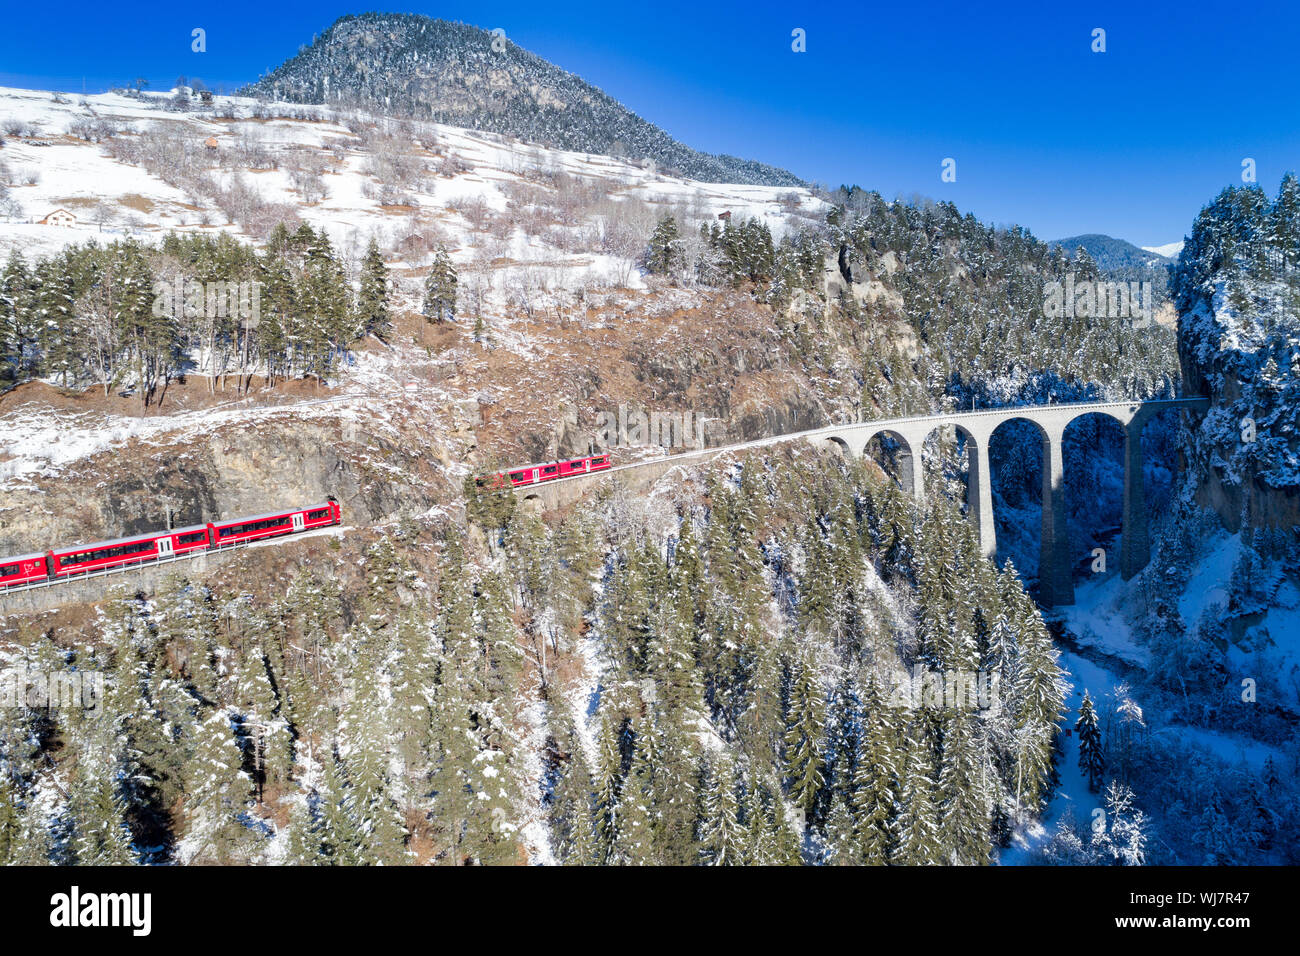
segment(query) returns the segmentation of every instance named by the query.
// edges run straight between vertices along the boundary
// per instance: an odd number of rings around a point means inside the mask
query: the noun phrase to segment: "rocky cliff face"
[[[416,450],[350,421],[318,417],[307,421],[284,420],[250,426],[227,425],[197,438],[186,436],[171,444],[164,435],[148,443],[133,441],[82,460],[54,475],[17,487],[0,488],[0,554],[11,554],[165,528],[170,509],[173,527],[322,501],[331,494],[341,502],[345,523],[363,525],[420,513],[453,495],[452,482]]]
[[[1179,314],[1178,343],[1185,391],[1210,397],[1212,409],[1189,435],[1185,447],[1198,503],[1214,509],[1233,531],[1244,521],[1255,527],[1292,528],[1300,526],[1300,317],[1300,272],[1296,266],[1294,221],[1283,216],[1291,202],[1285,182],[1282,194],[1272,206],[1257,189],[1227,190],[1201,213],[1182,256],[1174,283]],[[1290,192],[1299,189],[1291,179]]]
[[[791,326],[809,318],[779,313],[739,292],[667,289],[652,295],[633,312],[625,312],[622,298],[590,309],[581,327],[548,327],[533,354],[520,355],[503,348],[478,353],[462,367],[455,386],[479,397],[483,422],[475,429],[479,464],[528,462],[586,454],[594,447],[605,451],[599,415],[617,415],[618,408],[665,414],[691,412],[693,422],[702,422],[706,446],[718,446],[846,420],[862,395],[854,370],[860,345],[853,337],[860,331],[853,323],[824,321],[815,332],[801,333]]]
[[[1300,528],[1300,481],[1295,477],[1296,429],[1279,421],[1297,410],[1294,403],[1287,409],[1270,406],[1267,395],[1261,402],[1259,381],[1242,368],[1228,372],[1214,360],[1203,366],[1184,353],[1184,371],[1189,393],[1206,395],[1213,402],[1210,412],[1194,424],[1184,444],[1184,454],[1197,503],[1215,511],[1228,529],[1238,531],[1243,522],[1253,527]]]

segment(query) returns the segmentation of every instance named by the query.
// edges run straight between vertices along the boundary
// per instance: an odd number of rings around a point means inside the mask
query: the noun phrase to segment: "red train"
[[[180,528],[19,556],[0,560],[0,589],[40,581],[55,581],[90,572],[207,550],[214,550],[241,543],[335,525],[341,522],[341,511],[337,502],[331,499],[323,503],[296,510],[276,512]]]
[[[499,489],[509,486],[520,487],[608,469],[612,466],[608,455],[599,455],[527,466],[501,473],[476,478],[476,483],[480,488]]]

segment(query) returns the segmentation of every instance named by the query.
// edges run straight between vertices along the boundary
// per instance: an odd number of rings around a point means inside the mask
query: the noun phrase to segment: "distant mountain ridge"
[[[1128,241],[1101,234],[1085,234],[1051,241],[1047,245],[1060,247],[1067,253],[1072,254],[1081,246],[1095,262],[1100,271],[1109,272],[1117,270],[1148,269],[1170,265],[1174,260],[1153,250],[1143,249]]]
[[[651,159],[662,168],[701,181],[801,187],[805,182],[786,170],[724,154],[706,154],[686,146],[589,83],[509,41],[477,27],[417,15],[368,13],[341,17],[289,60],[239,92],[293,102],[368,107],[394,114],[509,135],[547,146],[583,152]]]

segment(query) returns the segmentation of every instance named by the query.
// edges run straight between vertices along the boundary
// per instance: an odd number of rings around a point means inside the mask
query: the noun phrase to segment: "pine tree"
[[[321,826],[317,816],[313,809],[315,794],[310,791],[300,791],[293,800],[289,813],[289,843],[286,855],[286,861],[289,865],[298,866],[324,865],[328,860],[321,838]]]
[[[549,815],[558,859],[566,865],[592,865],[598,863],[593,785],[590,771],[578,740],[576,729],[571,726],[567,738],[569,755],[556,785]]]
[[[197,747],[193,758],[186,770],[187,811],[189,816],[187,842],[192,847],[190,860],[210,857],[221,863],[231,862],[239,853],[243,828],[239,818],[251,796],[251,781],[241,768],[242,760],[230,723],[230,715],[224,709],[214,709],[196,730]]]
[[[18,795],[7,766],[1,766],[0,771],[0,866],[8,865],[16,854],[21,828],[21,816]]]
[[[379,667],[370,666],[362,659],[354,674],[351,699],[339,724],[339,755],[347,785],[344,807],[354,830],[361,838],[357,850],[360,863],[375,865],[393,865],[406,862],[409,855],[405,844],[406,832],[400,805],[401,788],[392,771],[391,749],[394,736],[391,692],[387,674]]]
[[[432,630],[420,610],[411,609],[401,613],[396,625],[397,660],[393,664],[394,669],[392,694],[393,702],[394,731],[397,737],[397,750],[402,759],[408,780],[412,781],[417,793],[425,793],[432,774],[431,756],[436,752],[437,743],[432,734],[435,720],[434,709],[438,671],[438,651]],[[412,802],[419,804],[420,797]]]
[[[0,368],[4,377],[14,381],[21,381],[34,372],[38,363],[38,330],[36,306],[37,294],[36,281],[18,250],[13,249],[0,277]]]
[[[779,789],[774,787],[769,791],[770,797],[768,816],[774,837],[772,844],[773,853],[768,861],[770,865],[795,866],[802,864],[801,834],[795,823],[791,819],[781,799]]]
[[[1075,726],[1079,749],[1079,768],[1087,775],[1090,790],[1095,793],[1101,785],[1104,771],[1104,755],[1099,725],[1092,699],[1086,690],[1079,709],[1079,716]]]
[[[458,865],[463,861],[461,851],[466,823],[471,812],[470,774],[472,761],[477,749],[470,722],[470,712],[466,694],[466,684],[450,657],[443,656],[440,666],[440,674],[435,700],[435,724],[433,736],[439,745],[432,776],[433,804],[435,817],[444,829],[449,851],[448,861]]]
[[[498,701],[511,699],[515,694],[524,667],[524,657],[514,620],[514,605],[510,598],[505,580],[495,570],[485,573],[480,583],[476,611],[478,639],[483,651],[482,696],[485,701]]]
[[[646,717],[642,720],[640,734],[652,772],[647,785],[648,804],[654,821],[655,855],[662,865],[687,865],[696,861],[699,852],[693,840],[699,800],[698,773],[700,747],[697,734],[689,727],[670,718],[659,700],[646,701]]]
[[[306,247],[306,255],[295,296],[304,318],[301,339],[307,371],[322,379],[332,370],[337,353],[358,336],[359,330],[353,319],[355,314],[351,302],[351,292],[342,268],[336,258],[328,238],[324,233],[314,234],[305,222],[299,232]]]
[[[940,804],[940,824],[939,841],[950,862],[960,865],[981,865],[989,862],[993,850],[990,839],[993,799],[993,774],[973,715],[966,711],[957,711],[946,718],[937,793]]]
[[[1009,701],[1014,720],[1016,775],[1016,797],[1025,805],[1036,809],[1052,780],[1056,728],[1063,716],[1065,686],[1056,651],[1039,615],[1026,594],[1020,598],[1016,622],[1018,654],[1015,664]]]
[[[874,678],[868,678],[864,687],[863,708],[865,727],[861,752],[855,757],[851,784],[852,806],[858,833],[857,846],[861,854],[861,862],[871,865],[881,865],[887,862],[891,847],[891,822],[895,811],[897,790],[903,763],[900,753],[901,731],[897,721],[897,712],[880,696]]]
[[[499,865],[516,862],[520,855],[520,829],[516,819],[517,795],[505,739],[504,727],[494,718],[489,718],[489,732],[471,762],[468,784],[473,795],[463,848],[472,860],[481,865]]]
[[[701,829],[701,855],[706,863],[717,866],[742,864],[745,852],[746,830],[740,820],[740,803],[737,792],[739,782],[733,761],[725,754],[721,754],[712,763],[707,775],[708,783],[704,796],[704,816]]]
[[[825,700],[818,683],[815,666],[810,655],[806,652],[791,660],[790,704],[785,739],[785,772],[789,782],[791,800],[806,812],[811,812],[823,782],[821,746],[825,723]]]
[[[849,803],[849,797],[841,791],[836,791],[832,797],[832,807],[827,819],[826,830],[826,841],[827,859],[831,864],[845,866],[858,865],[863,854],[860,844],[860,836]]]
[[[639,738],[634,745],[632,761],[619,795],[616,813],[612,817],[613,823],[609,862],[615,865],[653,865],[658,862],[654,853],[655,838],[648,791],[652,770],[644,744]]]
[[[691,593],[673,587],[673,603],[661,602],[654,619],[647,649],[647,669],[655,683],[661,713],[672,728],[679,729],[701,716],[704,709],[702,680],[695,659],[693,640],[695,632]]]
[[[600,728],[597,738],[596,773],[594,784],[594,798],[596,814],[596,830],[598,838],[598,859],[603,863],[609,860],[617,824],[618,800],[622,787],[624,773],[620,734],[614,720],[621,720],[621,716],[610,714],[607,705],[602,713],[598,713]]]
[[[365,836],[360,830],[351,806],[351,796],[335,754],[331,752],[324,756],[318,803],[319,813],[318,837],[323,855],[331,865],[356,866],[362,862],[362,852]]]
[[[1281,181],[1277,197],[1270,209],[1268,227],[1268,242],[1279,251],[1284,274],[1300,259],[1300,182],[1294,172],[1286,172]]]
[[[98,728],[92,739],[84,742],[78,760],[78,775],[69,792],[68,803],[73,828],[72,851],[78,865],[126,865],[136,862],[130,829],[125,820],[127,806],[120,787],[120,762],[113,753],[115,743],[108,728]]]
[[[388,301],[388,270],[376,241],[372,236],[362,263],[357,308],[357,324],[362,335],[376,335],[382,339],[390,330],[391,324]]]
[[[466,826],[472,810],[472,762],[479,749],[479,742],[474,733],[472,709],[478,693],[475,677],[481,657],[477,642],[473,595],[460,534],[453,531],[448,534],[438,592],[439,615],[436,628],[438,648],[436,659],[437,680],[432,707],[433,723],[431,739],[436,742],[436,752],[431,754],[433,803],[435,815],[444,829],[447,842],[447,860],[456,864],[463,862],[462,849]]]
[[[236,675],[234,700],[240,711],[240,728],[244,746],[250,755],[260,801],[265,784],[280,785],[287,779],[292,759],[292,743],[288,724],[280,715],[280,703],[270,681],[266,656],[260,647],[246,648]]]
[[[654,274],[670,274],[681,264],[683,256],[680,247],[679,227],[674,216],[666,215],[660,219],[651,237],[646,255],[646,266],[648,271]]]
[[[76,305],[79,293],[77,287],[77,271],[72,264],[70,252],[66,252],[61,256],[41,261],[36,270],[36,307],[39,318],[37,333],[39,346],[47,373],[58,377],[66,387],[82,360],[82,353],[77,344]]]
[[[905,765],[900,790],[900,810],[894,822],[894,848],[890,861],[902,865],[935,865],[945,862],[937,810],[934,798],[933,759],[928,735],[921,725],[925,718],[915,718],[909,728]]]
[[[423,313],[428,322],[435,323],[455,320],[457,311],[457,298],[458,276],[454,265],[445,247],[440,245],[436,251],[433,263],[425,280],[424,293]]]
[[[117,785],[124,804],[128,806],[142,846],[170,846],[173,837],[172,809],[185,789],[186,765],[193,759],[194,705],[187,692],[170,680],[155,680],[156,664],[152,669],[150,658],[158,653],[158,645],[152,641],[148,624],[142,617],[143,607],[134,600],[113,600],[100,622],[102,642],[112,647],[113,658],[111,682],[107,688],[103,719],[111,724],[114,741],[111,751],[119,763]],[[178,722],[169,726],[158,703],[166,704],[167,715]]]
[[[268,382],[273,382],[277,376],[292,376],[302,359],[303,334],[301,316],[297,301],[299,290],[295,283],[293,270],[285,257],[283,249],[277,250],[268,246],[266,254],[259,261],[259,280],[262,284],[260,304],[260,320],[256,331],[257,349],[267,362]]]

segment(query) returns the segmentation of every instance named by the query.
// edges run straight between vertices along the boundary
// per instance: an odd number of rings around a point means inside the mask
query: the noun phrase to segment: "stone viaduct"
[[[861,458],[873,438],[886,435],[898,443],[899,482],[921,502],[924,498],[924,472],[920,461],[927,438],[938,428],[953,427],[963,435],[968,459],[968,515],[977,531],[982,551],[991,558],[997,551],[990,479],[989,442],[998,428],[1011,420],[1024,420],[1036,425],[1042,448],[1042,525],[1039,600],[1044,606],[1072,605],[1074,597],[1065,518],[1063,440],[1068,425],[1084,415],[1101,414],[1114,419],[1125,430],[1125,463],[1120,570],[1126,580],[1145,567],[1149,559],[1150,545],[1143,484],[1142,429],[1155,414],[1172,409],[1208,411],[1207,397],[1149,401],[1082,403],[1001,408],[836,425],[628,464],[606,471],[532,487],[523,492],[523,497],[552,509],[579,499],[597,483],[617,477],[635,487],[646,487],[671,469],[722,454],[801,440],[823,449],[833,444],[844,454]]]

